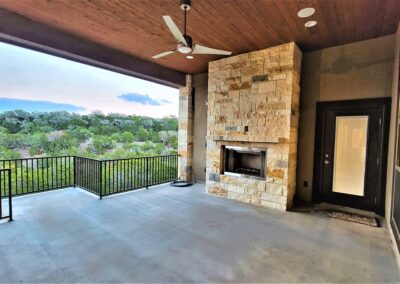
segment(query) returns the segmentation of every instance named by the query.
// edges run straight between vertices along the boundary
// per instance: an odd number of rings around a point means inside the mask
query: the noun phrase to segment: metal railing
[[[101,161],[93,159],[81,157],[75,157],[74,162],[74,170],[75,182],[74,186],[76,186],[91,192],[97,195],[102,196],[100,183],[102,179],[100,167],[101,165]]]
[[[11,175],[11,170],[9,169],[0,169],[0,185],[5,185],[0,187],[0,219],[3,219],[8,218],[10,222],[11,221],[13,220],[12,213],[12,196]],[[8,215],[3,215],[4,207],[3,209],[3,197],[4,197],[7,196],[5,199],[7,199],[8,203]]]
[[[0,169],[11,169],[12,196],[21,195],[45,191],[74,186],[74,175],[73,168],[74,156],[60,156],[58,157],[48,157],[4,160],[0,160]]]
[[[45,157],[7,160],[0,160],[0,169],[10,169],[11,173],[11,191],[13,196],[46,191],[73,186],[79,187],[102,197],[108,195],[147,187],[175,180],[178,174],[178,155],[166,155],[162,156],[143,157],[122,159],[104,160],[99,160],[76,156]],[[10,193],[4,191],[7,186],[4,181],[0,185],[0,190],[3,190],[4,197]]]
[[[102,175],[101,184],[102,191],[101,192],[102,196],[143,188],[172,181],[177,179],[178,165],[178,155],[167,155],[165,156],[157,156],[122,159],[118,159],[101,161],[101,165],[100,167]]]

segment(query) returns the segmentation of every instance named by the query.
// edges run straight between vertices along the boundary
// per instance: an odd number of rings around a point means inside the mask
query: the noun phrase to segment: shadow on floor
[[[14,222],[0,224],[0,282],[228,282],[399,282],[400,278],[386,227],[376,228],[324,217],[319,215],[277,211],[204,194],[204,184],[185,188],[174,188],[167,185],[111,197],[99,200],[77,189],[68,189],[22,197],[14,199]]]

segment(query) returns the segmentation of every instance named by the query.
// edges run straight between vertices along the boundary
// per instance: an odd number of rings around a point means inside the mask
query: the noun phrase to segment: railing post
[[[101,200],[102,198],[102,169],[103,161],[100,160],[99,163],[100,161],[99,177],[100,181],[99,179],[100,190],[99,188],[99,195]]]
[[[148,161],[149,157],[146,157],[145,164],[146,168],[145,173],[146,171],[145,180],[146,189],[148,189],[148,182],[149,176],[148,169],[149,171],[148,166],[149,162]]]
[[[73,169],[74,183],[74,189],[76,186],[76,178],[77,174],[76,176],[77,172],[76,161],[76,156],[73,156],[73,163],[74,171]]]
[[[11,170],[8,170],[8,174],[9,192],[9,222],[13,221],[12,203],[12,187],[11,174]],[[1,203],[1,199],[0,201]]]

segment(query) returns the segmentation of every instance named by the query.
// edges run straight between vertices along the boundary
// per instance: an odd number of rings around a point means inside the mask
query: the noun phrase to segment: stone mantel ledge
[[[239,136],[226,136],[214,135],[210,135],[206,137],[208,138],[206,139],[216,141],[236,142],[240,142],[259,143],[268,143],[273,144],[284,143],[288,142],[288,138],[281,138],[273,137],[269,138],[261,137],[255,137],[247,136],[249,137]]]

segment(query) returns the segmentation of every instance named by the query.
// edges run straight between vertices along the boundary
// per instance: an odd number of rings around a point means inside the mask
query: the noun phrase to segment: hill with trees
[[[136,157],[154,155],[177,154],[177,140],[178,120],[174,116],[159,119],[141,116],[117,114],[110,114],[106,115],[100,112],[84,115],[62,111],[48,112],[28,112],[20,110],[0,112],[0,159],[8,159],[45,156],[76,155],[103,159]]]

